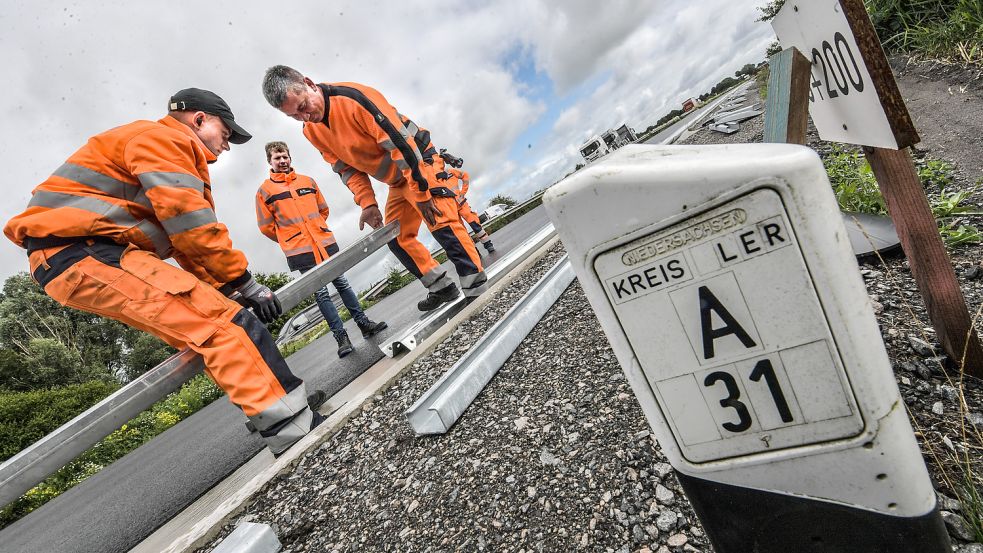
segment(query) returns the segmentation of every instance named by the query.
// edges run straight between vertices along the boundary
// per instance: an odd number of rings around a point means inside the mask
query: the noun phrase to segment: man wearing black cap
[[[151,333],[178,349],[188,347],[202,355],[207,373],[248,416],[274,454],[279,454],[324,420],[310,405],[303,382],[292,374],[261,321],[270,322],[282,313],[275,295],[250,275],[244,253],[233,248],[226,226],[216,220],[208,167],[231,143],[242,144],[252,137],[238,125],[228,104],[213,92],[191,88],[176,93],[168,103],[168,115],[157,121],[136,121],[94,136],[34,191],[27,209],[6,223],[4,234],[28,253],[32,276],[51,298],[66,306],[109,317]],[[182,268],[161,261],[172,256]],[[311,395],[317,403],[324,400],[322,392]]]

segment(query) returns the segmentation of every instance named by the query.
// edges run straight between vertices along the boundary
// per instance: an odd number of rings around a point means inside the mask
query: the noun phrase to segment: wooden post
[[[983,379],[983,349],[974,328],[954,271],[939,234],[937,226],[909,151],[863,147],[886,203],[888,211],[894,223],[913,276],[926,305],[927,310],[938,339],[948,356],[970,375]]]
[[[806,136],[808,121],[809,97],[809,86],[811,70],[811,62],[797,49],[792,46],[773,56],[769,59],[770,74],[765,112],[764,143],[777,143],[806,144]]]

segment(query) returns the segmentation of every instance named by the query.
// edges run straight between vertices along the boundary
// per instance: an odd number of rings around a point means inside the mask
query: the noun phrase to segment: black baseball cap
[[[253,137],[235,122],[234,116],[228,104],[219,96],[211,91],[195,88],[188,88],[179,91],[170,98],[168,105],[169,111],[200,111],[217,116],[227,125],[231,132],[229,142],[236,144],[243,144]]]

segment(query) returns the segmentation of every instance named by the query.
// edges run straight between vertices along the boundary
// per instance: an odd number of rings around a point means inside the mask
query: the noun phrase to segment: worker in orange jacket
[[[481,242],[484,247],[489,254],[496,251],[488,234],[481,225],[479,216],[472,211],[467,201],[466,195],[468,191],[470,178],[468,173],[456,168],[450,167],[445,169],[447,173],[451,176],[455,185],[450,188],[455,194],[458,205],[458,209],[461,219],[468,224],[474,233],[474,240]]]
[[[383,218],[368,176],[389,184],[389,191],[385,209],[385,222],[400,221],[400,235],[389,243],[389,247],[406,269],[416,276],[428,290],[428,296],[417,304],[421,311],[433,310],[459,296],[460,292],[417,237],[421,223],[425,222],[454,265],[465,296],[471,299],[486,289],[486,278],[479,255],[459,217],[454,193],[448,187],[453,184],[448,178],[440,178],[444,163],[430,143],[429,134],[398,113],[377,90],[355,83],[316,84],[292,68],[280,65],[267,70],[263,84],[264,96],[271,105],[291,117],[304,122],[304,134],[354,194],[355,201],[362,209],[359,224],[377,228],[383,225]]]
[[[307,396],[303,381],[292,373],[260,320],[270,322],[282,313],[275,295],[251,276],[244,253],[233,248],[226,226],[216,220],[208,167],[230,144],[244,143],[252,137],[236,123],[231,109],[217,94],[192,87],[178,92],[169,100],[167,116],[156,121],[135,121],[94,136],[34,190],[28,208],[5,224],[4,233],[14,243],[27,250],[32,276],[45,292],[60,304],[114,319],[157,336],[175,348],[189,347],[203,356],[206,372],[250,419],[274,454],[279,454],[325,419],[308,404],[325,400],[323,391]],[[173,256],[182,269],[161,261]]]
[[[264,235],[279,244],[287,259],[288,267],[303,274],[341,250],[327,224],[329,208],[315,181],[294,171],[288,147],[285,142],[275,141],[265,145],[267,160],[270,166],[270,176],[259,188],[256,195],[256,214],[258,227]],[[341,359],[354,351],[352,344],[326,285],[315,293],[317,304],[338,344],[338,354]],[[332,282],[349,312],[366,339],[387,328],[386,322],[373,323],[363,311],[356,295],[345,276],[341,275]]]

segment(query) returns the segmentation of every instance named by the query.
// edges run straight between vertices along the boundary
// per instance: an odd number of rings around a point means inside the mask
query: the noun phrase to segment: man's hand
[[[376,229],[380,228],[383,224],[383,218],[380,209],[375,205],[363,208],[359,221],[359,229],[363,231],[365,224],[368,224],[371,228]]]
[[[428,199],[427,201],[421,202],[417,202],[416,205],[429,226],[434,226],[436,223],[436,217],[441,216],[442,212],[436,207],[432,199]]]
[[[255,315],[264,323],[268,324],[272,322],[282,314],[282,308],[279,301],[273,292],[267,287],[257,282],[254,278],[250,278],[247,282],[238,288],[232,298],[243,306],[252,308]]]

